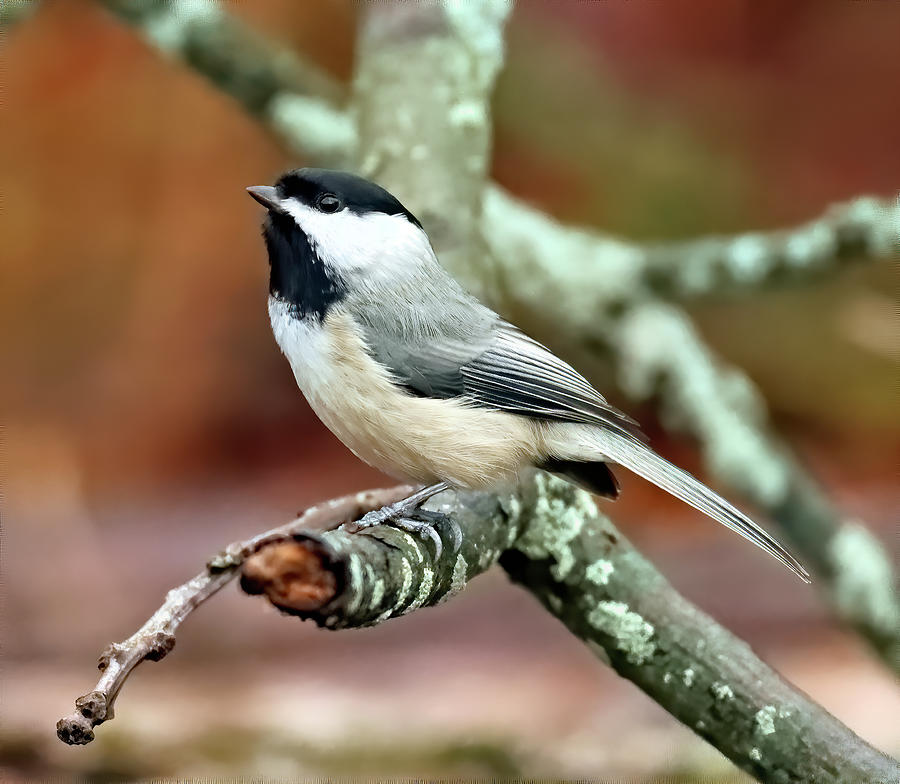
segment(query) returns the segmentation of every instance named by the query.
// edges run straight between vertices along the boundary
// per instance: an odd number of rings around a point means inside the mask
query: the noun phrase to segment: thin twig
[[[124,641],[110,644],[101,655],[98,666],[102,674],[94,689],[75,700],[76,711],[58,721],[57,730],[58,737],[69,745],[84,745],[94,740],[94,727],[112,718],[115,699],[131,672],[143,661],[159,661],[174,648],[176,630],[191,613],[236,577],[245,560],[260,549],[289,540],[299,531],[341,524],[405,496],[411,489],[407,486],[385,490],[378,490],[346,496],[306,510],[293,521],[244,541],[233,543],[208,563],[205,570],[182,585],[169,591],[163,604],[140,629]]]

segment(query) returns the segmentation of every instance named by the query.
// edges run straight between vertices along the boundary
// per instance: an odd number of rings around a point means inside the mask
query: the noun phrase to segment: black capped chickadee
[[[423,490],[360,521],[362,527],[390,521],[441,541],[427,523],[402,516],[447,488],[491,489],[515,480],[521,470],[538,468],[560,475],[597,495],[615,499],[620,489],[608,463],[624,466],[750,540],[808,582],[808,573],[789,552],[749,518],[688,473],[655,454],[633,420],[613,407],[572,367],[464,291],[440,265],[420,222],[390,193],[370,181],[346,172],[306,168],[285,173],[274,186],[253,186],[246,190],[268,210],[263,232],[270,262],[269,313],[275,339],[292,367],[298,385],[321,420],[358,458],[401,480],[425,485]]]

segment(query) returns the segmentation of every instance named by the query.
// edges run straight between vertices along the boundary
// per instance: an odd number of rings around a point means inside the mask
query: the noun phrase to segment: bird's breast
[[[462,399],[438,399],[410,396],[393,382],[387,369],[370,356],[361,333],[349,315],[333,310],[323,321],[293,318],[276,300],[270,300],[270,316],[276,340],[290,363],[300,389],[319,418],[357,456],[382,471],[403,480],[424,483],[446,481],[457,487],[484,488],[514,480],[519,470],[543,458],[543,430],[538,423],[500,411],[477,407]]]

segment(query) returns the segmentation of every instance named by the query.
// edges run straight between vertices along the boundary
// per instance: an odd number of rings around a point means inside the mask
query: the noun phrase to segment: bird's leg
[[[449,485],[443,481],[421,489],[406,498],[377,510],[368,513],[348,527],[352,530],[358,530],[388,523],[408,532],[429,538],[434,542],[436,549],[435,559],[439,558],[442,551],[442,543],[433,523],[428,521],[427,514],[419,508],[433,496],[448,489]],[[418,512],[418,519],[410,516]]]

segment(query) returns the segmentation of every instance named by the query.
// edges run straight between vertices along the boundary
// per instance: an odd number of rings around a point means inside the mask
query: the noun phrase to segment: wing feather
[[[376,359],[387,367],[397,382],[414,395],[442,398],[465,398],[478,405],[545,420],[568,421],[606,426],[625,436],[646,441],[635,421],[610,405],[583,376],[541,344],[526,335],[512,325],[497,319],[488,334],[466,339],[453,335],[433,335],[425,342],[415,343],[396,334],[387,335],[372,329],[365,329],[365,336]]]

